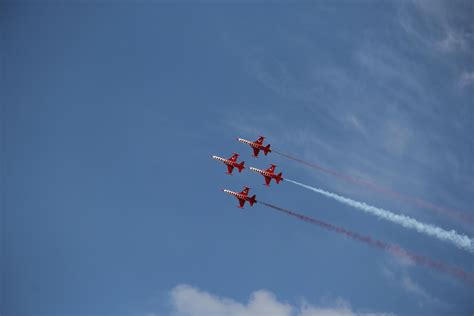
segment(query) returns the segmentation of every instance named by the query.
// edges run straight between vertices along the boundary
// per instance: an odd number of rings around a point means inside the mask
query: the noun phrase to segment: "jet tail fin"
[[[239,173],[242,172],[243,169],[245,169],[245,164],[244,166],[245,162],[243,161],[238,165],[237,166],[237,167],[239,171]]]
[[[263,147],[264,154],[267,155],[270,151],[271,153],[270,145],[269,143],[267,146]]]
[[[282,173],[280,172],[275,179],[277,184],[278,184],[283,180],[282,175]]]
[[[256,195],[254,195],[248,200],[251,207],[252,206],[253,206],[254,203],[256,203]]]

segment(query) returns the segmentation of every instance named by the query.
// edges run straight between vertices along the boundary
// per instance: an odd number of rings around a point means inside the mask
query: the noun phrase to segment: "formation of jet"
[[[233,154],[229,159],[225,159],[217,156],[212,156],[212,158],[222,162],[226,165],[227,165],[227,170],[228,170],[227,174],[232,174],[232,172],[235,166],[238,169],[239,173],[245,168],[244,164],[244,160],[240,163],[237,162],[239,155],[238,153],[233,153]]]
[[[234,196],[239,200],[239,208],[242,208],[243,210],[244,203],[248,201],[251,207],[255,202],[256,204],[256,195],[254,195],[250,197],[249,198],[248,193],[250,189],[249,187],[244,186],[243,190],[240,193],[236,192],[225,189],[223,189],[224,192]]]
[[[250,170],[258,173],[262,175],[265,179],[265,185],[270,187],[270,183],[272,179],[275,179],[275,182],[278,184],[283,180],[281,171],[279,174],[275,174],[274,170],[275,170],[276,165],[272,164],[270,164],[270,168],[263,170],[251,167],[249,167]]]
[[[269,144],[265,146],[264,147],[263,142],[265,138],[264,136],[260,136],[257,140],[253,142],[240,138],[236,139],[240,142],[247,144],[252,147],[254,155],[253,153],[254,158],[255,157],[258,157],[260,150],[262,150],[266,156],[270,151],[271,153],[270,145],[271,144]]]
[[[264,145],[263,143],[265,139],[265,136],[260,136],[256,141],[252,142],[241,138],[237,138],[238,141],[249,145],[253,150],[253,156],[257,158],[261,149],[266,156],[271,151],[270,144]],[[227,166],[227,174],[232,174],[234,167],[238,169],[239,173],[245,168],[244,161],[240,162],[237,161],[239,154],[234,152],[231,157],[227,159],[213,155],[212,158],[221,162]],[[224,192],[234,196],[239,200],[239,208],[244,208],[245,202],[249,202],[250,206],[257,202],[256,199],[256,195],[250,196],[248,195],[250,188],[245,185],[241,192],[236,192],[225,189],[223,189]],[[265,185],[268,186],[273,178],[278,185],[283,180],[281,172],[277,174],[275,172],[275,165],[271,163],[270,168],[265,170],[249,167],[249,169],[262,175],[265,179]]]

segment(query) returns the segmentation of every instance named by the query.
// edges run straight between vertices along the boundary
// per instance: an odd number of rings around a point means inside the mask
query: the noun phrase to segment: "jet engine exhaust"
[[[272,152],[289,159],[324,173],[332,175],[350,182],[358,184],[377,192],[393,197],[405,203],[422,208],[434,210],[439,213],[443,213],[455,219],[460,220],[469,224],[474,225],[474,218],[468,214],[463,213],[459,211],[441,206],[435,205],[427,201],[417,198],[407,196],[392,189],[380,186],[363,179],[356,177],[344,174],[340,172],[327,168],[315,163],[311,163],[306,161],[286,154],[273,149]]]
[[[349,206],[390,222],[400,225],[406,228],[411,229],[428,236],[437,238],[439,240],[449,242],[461,249],[474,253],[474,240],[467,236],[459,233],[454,230],[449,230],[449,231],[437,226],[419,221],[411,217],[401,214],[397,214],[385,209],[377,207],[361,202],[330,192],[295,181],[294,180],[286,179],[286,181],[294,184]]]
[[[441,262],[408,251],[397,245],[390,244],[373,238],[369,236],[362,235],[345,229],[295,212],[265,202],[259,201],[259,203],[280,212],[298,219],[326,229],[347,237],[353,240],[361,242],[373,247],[383,250],[401,258],[408,259],[420,265],[443,272],[462,280],[472,286],[474,286],[474,275],[460,268],[449,266]]]

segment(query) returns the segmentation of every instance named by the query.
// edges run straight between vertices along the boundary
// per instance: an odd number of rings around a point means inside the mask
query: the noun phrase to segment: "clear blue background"
[[[1,315],[140,315],[169,312],[168,291],[182,282],[243,302],[254,289],[266,288],[292,304],[303,298],[316,305],[323,298],[344,297],[355,311],[380,311],[406,315],[470,315],[474,310],[473,288],[467,284],[427,268],[403,264],[387,254],[257,205],[242,211],[234,207],[238,201],[220,191],[249,185],[258,198],[412,250],[473,272],[473,256],[447,244],[366,215],[288,183],[263,187],[263,178],[247,171],[227,177],[224,166],[210,158],[212,154],[227,157],[236,150],[247,165],[262,168],[274,162],[285,176],[470,235],[474,234],[473,227],[432,211],[417,208],[307,168],[275,154],[252,159],[250,148],[235,141],[236,136],[254,140],[262,133],[277,150],[354,175],[474,216],[473,69],[473,6],[471,1],[387,1],[292,3],[194,3],[86,1],[76,2],[4,2],[0,6],[2,77],[2,201]],[[405,277],[422,289],[418,292],[400,282]]]

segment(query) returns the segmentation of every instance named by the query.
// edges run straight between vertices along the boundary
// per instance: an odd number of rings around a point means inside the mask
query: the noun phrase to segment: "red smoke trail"
[[[440,213],[444,213],[459,220],[463,220],[469,222],[470,224],[474,224],[474,218],[469,215],[446,207],[438,206],[426,201],[416,198],[406,196],[394,190],[377,185],[363,179],[344,174],[334,170],[329,169],[317,164],[308,162],[291,156],[274,150],[271,151],[280,155],[325,173],[330,174],[350,182],[361,184],[373,190],[396,198],[406,203],[427,209],[431,209]]]
[[[407,258],[419,264],[444,272],[448,273],[474,286],[474,275],[460,268],[449,266],[441,262],[435,261],[427,257],[415,254],[404,249],[396,245],[390,244],[373,238],[369,236],[365,236],[325,222],[282,208],[260,201],[257,202],[259,203],[288,215],[310,223],[345,236],[357,241],[363,242],[369,245],[386,251],[403,258]]]

